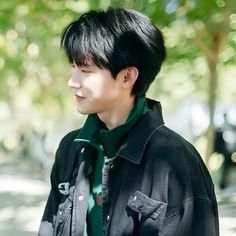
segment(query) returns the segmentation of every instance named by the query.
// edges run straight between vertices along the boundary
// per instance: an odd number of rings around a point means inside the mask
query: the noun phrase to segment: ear
[[[128,67],[128,68],[121,70],[118,74],[118,78],[120,81],[122,87],[124,88],[128,88],[132,89],[132,88],[134,85],[138,77],[139,73],[137,68],[135,67]]]

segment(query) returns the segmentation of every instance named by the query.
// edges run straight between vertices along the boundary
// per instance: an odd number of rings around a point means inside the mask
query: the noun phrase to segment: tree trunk
[[[217,71],[219,52],[220,51],[221,39],[222,39],[220,34],[215,34],[212,39],[213,47],[212,46],[212,51],[210,54],[206,55],[208,67],[209,69],[209,82],[208,87],[209,95],[208,99],[209,115],[209,126],[207,132],[207,140],[206,157],[205,162],[206,160],[206,165],[209,165],[209,159],[211,155],[213,152],[213,148],[215,136],[215,128],[214,121],[216,105],[216,101],[217,95],[216,96],[218,84],[218,71]]]
[[[208,89],[209,93],[208,101],[209,113],[209,126],[207,132],[207,142],[206,155],[206,159],[205,159],[207,166],[209,163],[209,159],[211,155],[213,152],[213,148],[215,136],[215,129],[214,120],[216,104],[216,99],[217,95],[216,94],[218,82],[217,63],[218,59],[217,61],[218,56],[216,53],[213,59],[208,59],[209,77]]]

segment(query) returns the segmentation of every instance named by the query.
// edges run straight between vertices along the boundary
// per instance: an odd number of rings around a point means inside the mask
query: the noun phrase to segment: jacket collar
[[[150,110],[148,111],[144,114],[142,116],[135,126],[130,132],[129,134],[124,141],[117,153],[117,157],[121,157],[133,163],[138,164],[141,162],[146,146],[152,135],[157,129],[164,125],[164,123],[162,115],[161,103],[150,99],[147,99],[147,103]]]

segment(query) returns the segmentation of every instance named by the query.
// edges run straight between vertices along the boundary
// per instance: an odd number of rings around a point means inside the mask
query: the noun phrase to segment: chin
[[[91,113],[84,111],[83,111],[79,109],[77,109],[78,113],[79,113],[83,115],[89,115]]]
[[[84,115],[88,115],[93,113],[93,112],[83,109],[82,109],[78,107],[77,106],[77,110],[80,114]]]

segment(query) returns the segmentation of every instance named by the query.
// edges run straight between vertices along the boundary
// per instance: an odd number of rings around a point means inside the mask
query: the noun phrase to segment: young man
[[[106,11],[93,11],[89,12],[67,26],[62,37],[62,45],[74,69],[68,84],[73,89],[78,111],[88,116],[83,127],[66,135],[62,140],[57,151],[56,158],[51,175],[51,190],[45,210],[39,231],[39,236],[65,236],[102,235],[117,236],[130,235],[139,236],[159,235],[178,236],[191,236],[200,235],[213,236],[218,235],[218,218],[217,205],[212,180],[200,156],[193,146],[177,134],[165,126],[162,118],[160,102],[144,98],[149,86],[159,72],[166,55],[164,43],[161,31],[144,15],[133,10],[117,9],[110,8]]]

